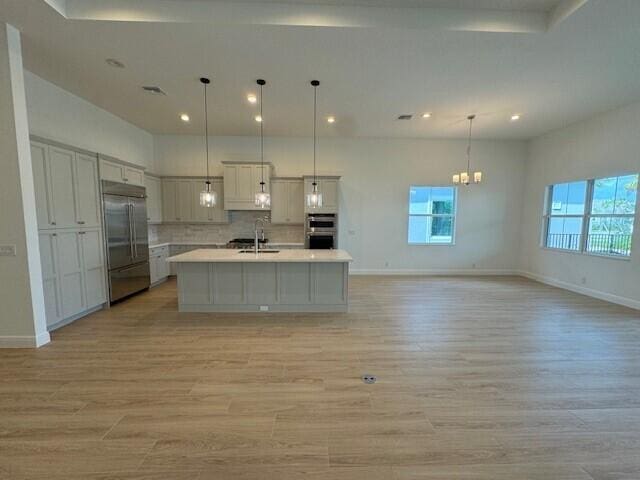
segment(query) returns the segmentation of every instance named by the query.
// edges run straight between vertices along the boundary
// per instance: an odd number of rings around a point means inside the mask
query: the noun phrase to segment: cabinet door
[[[304,185],[302,180],[291,180],[288,184],[288,223],[297,224],[304,224]]]
[[[188,222],[192,220],[193,216],[191,186],[191,180],[178,180],[177,183],[176,193],[177,203],[177,213],[176,220],[183,222]]]
[[[99,192],[98,185],[98,179],[97,162],[96,158],[82,154],[76,154],[75,163],[75,188],[76,210],[76,221],[78,225],[83,225],[86,227],[98,227],[100,223]]]
[[[156,283],[159,279],[158,265],[158,261],[157,261],[159,257],[158,255],[151,255],[149,259],[150,275],[150,283],[152,284]]]
[[[290,200],[289,197],[289,182],[285,180],[273,180],[271,187],[272,188],[271,195],[271,223],[277,224],[288,223],[289,219]]]
[[[123,183],[125,177],[124,166],[116,163],[105,160],[101,160],[100,167],[100,176],[102,180],[114,181],[115,182]]]
[[[334,179],[322,179],[320,182],[320,186],[323,197],[323,209],[332,211],[333,212],[337,212],[338,204],[338,180]]]
[[[138,169],[130,167],[124,167],[124,181],[129,184],[140,186],[144,186],[144,174],[143,170]]]
[[[75,153],[71,151],[66,150],[55,147],[50,147],[50,165],[53,207],[54,213],[54,223],[58,228],[71,227],[76,227],[76,202],[74,196],[74,169]]]
[[[162,201],[163,217],[165,221],[176,221],[177,219],[177,182],[174,180],[162,180]]]
[[[198,222],[209,222],[209,218],[210,212],[214,209],[208,207],[204,207],[200,205],[200,192],[204,190],[205,186],[205,179],[200,180],[193,180],[191,183],[191,188],[190,192],[191,198],[191,206],[193,214],[193,221]]]
[[[147,219],[149,222],[158,223],[162,221],[162,212],[161,189],[161,181],[157,178],[149,176],[145,176],[145,184],[147,199]]]
[[[35,191],[36,203],[36,210],[39,229],[46,229],[54,227],[53,223],[53,205],[51,195],[51,186],[50,175],[48,146],[35,142],[31,142],[31,153],[33,169]]]
[[[57,237],[57,249],[59,262],[58,266],[59,272],[62,312],[62,318],[68,318],[85,310],[86,305],[83,284],[82,259],[82,248],[80,242],[80,235],[76,232],[58,232]]]
[[[224,184],[223,180],[219,179],[213,179],[212,182],[212,189],[217,195],[217,203],[215,207],[211,209],[208,209],[208,218],[210,222],[215,223],[229,223],[229,213],[224,210]]]
[[[170,264],[166,261],[169,257],[169,253],[163,253],[159,259],[159,266],[158,271],[159,269],[161,279],[166,278],[170,275]]]
[[[103,240],[101,230],[96,229],[79,232],[82,250],[82,262],[83,277],[85,300],[85,309],[89,309],[100,305],[106,302],[105,265],[103,253]]]
[[[62,311],[60,298],[59,279],[57,252],[57,246],[56,241],[57,237],[57,233],[39,233],[39,240],[43,282],[45,309],[47,326],[53,325],[62,320]]]

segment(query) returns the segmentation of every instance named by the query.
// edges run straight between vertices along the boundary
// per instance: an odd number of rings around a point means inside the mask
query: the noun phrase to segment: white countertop
[[[175,241],[171,242],[155,243],[149,245],[149,249],[173,245],[182,246],[201,246],[205,247],[208,246],[223,247],[228,244],[225,242],[202,242],[182,241],[176,242]],[[266,244],[261,244],[262,248],[275,248],[279,246],[286,247],[300,247],[305,245],[302,243],[290,242],[292,243],[282,242],[269,242]]]
[[[353,261],[352,257],[344,250],[321,250],[299,249],[285,249],[281,250],[277,253],[242,253],[237,249],[200,249],[171,257],[166,261],[174,263],[236,263],[240,262],[253,263],[257,262],[272,263],[342,263]]]

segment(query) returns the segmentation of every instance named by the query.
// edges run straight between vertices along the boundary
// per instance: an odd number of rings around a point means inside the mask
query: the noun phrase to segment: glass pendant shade
[[[453,180],[453,184],[460,184],[460,174],[454,174],[453,177],[452,182]]]
[[[467,172],[462,172],[460,175],[460,179],[462,184],[468,185],[469,183],[469,173]]]
[[[311,209],[320,208],[323,204],[323,198],[322,193],[318,192],[317,184],[314,181],[312,191],[306,195],[306,206]]]
[[[261,182],[261,187],[260,191],[255,194],[255,206],[261,208],[265,209],[270,208],[271,204],[271,198],[269,193],[265,191],[265,186],[264,182]]]
[[[482,179],[482,172],[474,172],[474,183],[481,183]]]
[[[203,207],[211,208],[215,206],[217,202],[217,193],[211,189],[211,183],[206,181],[204,190],[200,192],[200,205]]]

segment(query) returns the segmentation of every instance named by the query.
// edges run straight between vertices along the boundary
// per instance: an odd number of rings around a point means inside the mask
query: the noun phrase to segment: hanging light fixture
[[[467,170],[453,175],[453,183],[457,185],[458,184],[469,185],[471,182],[471,170],[470,168],[471,152],[472,124],[476,116],[474,115],[470,115],[466,118],[469,120],[469,133],[467,151]],[[482,179],[482,171],[477,171],[473,173],[473,183],[481,183]]]
[[[210,79],[203,76],[200,80],[204,87],[204,101],[205,123],[205,148],[206,152],[205,156],[206,160],[206,171],[207,175],[204,189],[200,193],[200,203],[201,207],[214,208],[217,202],[217,193],[212,190],[209,171],[209,152],[208,119],[207,88],[210,83]]]
[[[263,88],[267,81],[261,79],[256,80],[260,90],[260,99],[259,97],[260,105],[260,144],[261,166],[261,174],[260,189],[255,195],[255,206],[265,209],[266,208],[270,208],[271,202],[270,194],[266,191],[264,177],[264,132],[263,109]]]
[[[320,83],[317,79],[310,82],[314,89],[314,109],[313,132],[313,175],[312,190],[306,196],[306,206],[311,209],[319,208],[322,207],[323,201],[323,197],[321,192],[319,192],[317,183],[316,162],[317,138],[317,88]]]

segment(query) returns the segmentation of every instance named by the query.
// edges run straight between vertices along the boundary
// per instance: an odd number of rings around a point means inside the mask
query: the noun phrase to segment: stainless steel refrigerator
[[[142,187],[107,181],[102,181],[103,199],[109,275],[110,301],[113,302],[148,288],[150,284],[149,253],[146,205],[146,189]]]

